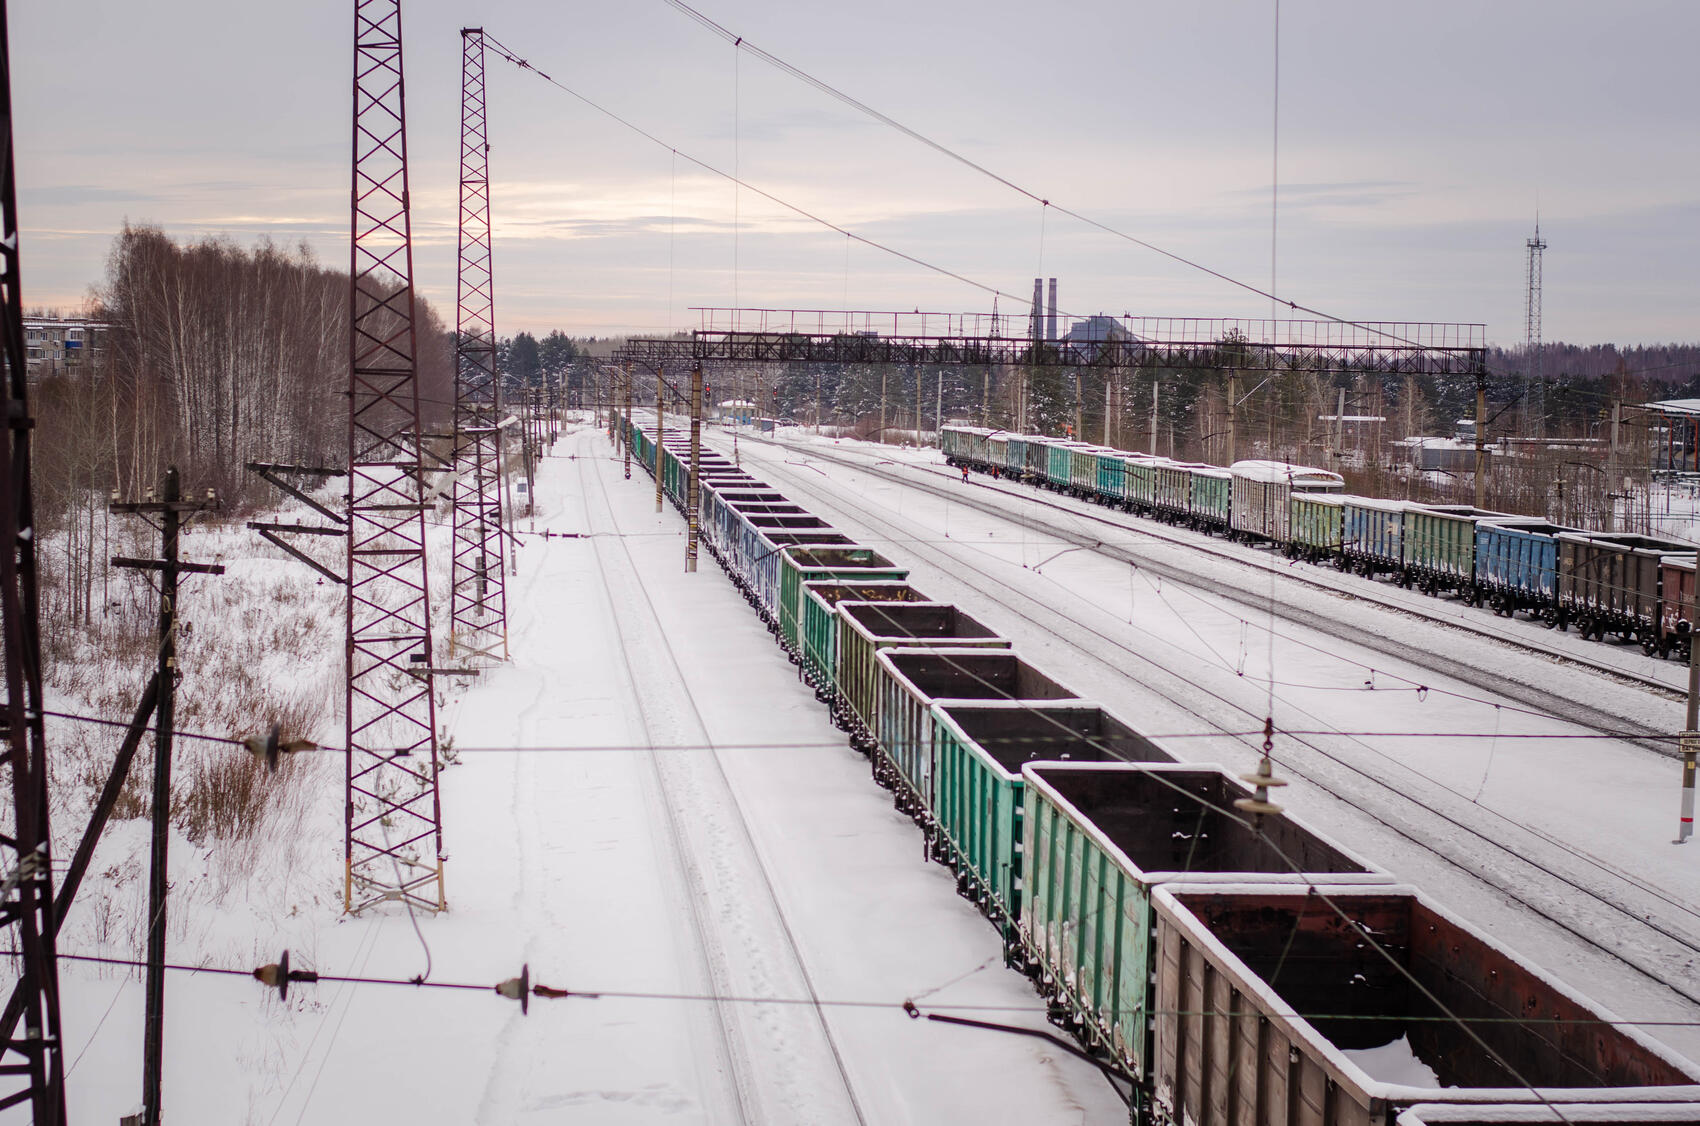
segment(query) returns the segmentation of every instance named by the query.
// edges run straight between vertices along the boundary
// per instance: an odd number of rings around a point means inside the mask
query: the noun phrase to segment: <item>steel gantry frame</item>
[[[796,362],[925,365],[1011,365],[1036,367],[1204,370],[1223,369],[1318,372],[1368,372],[1472,375],[1485,371],[1485,328],[1480,324],[1223,319],[1219,318],[1113,318],[1120,330],[1093,341],[1035,341],[1026,336],[1003,336],[998,315],[759,309],[699,309],[703,323],[686,338],[633,338],[614,354],[616,362],[686,365],[699,360],[744,363]]]
[[[350,374],[347,613],[345,908],[352,912],[389,900],[439,910],[445,903],[425,530],[422,443],[417,371],[400,0],[355,0],[350,298]]]
[[[17,955],[18,981],[13,997],[22,1019],[21,1036],[10,1022],[0,1045],[0,1109],[29,1103],[36,1126],[63,1126],[66,1120],[50,839],[49,802],[40,659],[38,592],[32,494],[26,348],[22,311],[9,46],[5,3],[0,0],[0,229],[0,344],[6,368],[6,448],[0,451],[0,555],[0,630],[3,634],[5,692],[4,729],[0,734],[0,763],[9,768],[13,813],[10,834],[0,834],[0,923],[8,944]]]
[[[481,28],[463,28],[459,212],[459,235],[454,436],[453,534],[450,605],[451,653],[478,661],[503,662],[508,656],[501,487],[501,409],[494,313],[484,36]]]

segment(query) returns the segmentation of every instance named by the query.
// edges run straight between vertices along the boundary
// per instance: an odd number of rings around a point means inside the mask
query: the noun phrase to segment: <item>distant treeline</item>
[[[68,531],[63,554],[48,562],[65,567],[61,591],[74,615],[86,615],[94,573],[105,564],[94,549],[94,531],[109,490],[137,498],[173,464],[180,468],[186,490],[217,489],[228,508],[274,499],[269,488],[244,470],[250,460],[339,467],[347,461],[348,275],[318,265],[305,246],[290,251],[263,241],[249,251],[222,237],[180,243],[155,227],[126,227],[115,239],[91,315],[109,324],[94,362],[69,375],[42,379],[32,390],[36,430],[34,476],[39,516],[46,531]],[[427,429],[446,418],[453,403],[452,336],[422,298],[415,309],[420,390]]]

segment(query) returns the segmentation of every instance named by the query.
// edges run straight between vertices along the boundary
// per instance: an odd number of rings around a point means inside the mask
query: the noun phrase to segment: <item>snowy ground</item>
[[[1044,1030],[1042,1007],[1024,979],[1002,968],[996,933],[956,894],[948,871],[922,861],[920,840],[709,558],[695,576],[682,575],[683,524],[675,513],[654,514],[647,477],[624,481],[600,434],[566,435],[540,474],[538,530],[590,534],[573,540],[527,536],[510,588],[513,663],[487,673],[444,713],[458,763],[443,774],[449,913],[412,924],[405,914],[340,917],[341,769],[332,755],[309,764],[308,799],[290,839],[261,843],[299,856],[290,881],[234,882],[219,912],[190,913],[173,927],[172,961],[249,969],[289,946],[296,966],[358,976],[491,985],[529,964],[534,982],[603,996],[534,1001],[529,1016],[493,993],[378,985],[296,986],[286,1004],[243,978],[175,972],[168,980],[165,1114],[175,1123],[406,1122],[1112,1122],[1126,1119],[1117,1095],[1095,1069],[1040,1039],[908,1018],[900,1006]],[[142,987],[132,974],[69,962],[62,971],[73,1121],[111,1121],[134,1107],[139,1088]],[[130,932],[105,935],[75,917],[66,926],[65,952],[138,957]],[[145,821],[119,823],[97,858],[91,889],[144,848]],[[174,844],[174,883],[205,879],[219,858]]]
[[[938,476],[939,454],[795,437],[780,445],[741,441],[743,465],[819,515],[914,567],[913,582],[934,598],[958,602],[1015,643],[1031,662],[1149,731],[1174,736],[1170,746],[1182,756],[1247,768],[1261,739],[1220,735],[1255,730],[1270,707],[1282,728],[1319,732],[1276,744],[1288,806],[1631,1020],[1695,1022],[1700,1016],[1700,844],[1674,849],[1680,769],[1665,756],[1516,704],[1469,682],[1482,669],[1669,731],[1681,730],[1681,704],[1480,638],[1286,582],[1272,568],[1190,560],[1185,544],[1141,533],[1155,527],[1130,516],[1118,547],[1214,575],[1237,569],[1244,597],[1224,599],[1035,531],[1035,522],[1073,519],[1038,509],[1028,497]],[[1689,1056],[1700,1054],[1700,1027],[1648,1028]],[[1361,630],[1361,645],[1304,625],[1312,613]],[[1398,660],[1375,648],[1377,636],[1409,642],[1411,657]],[[1641,669],[1659,671],[1659,662],[1619,651]],[[1004,517],[970,506],[990,499]]]

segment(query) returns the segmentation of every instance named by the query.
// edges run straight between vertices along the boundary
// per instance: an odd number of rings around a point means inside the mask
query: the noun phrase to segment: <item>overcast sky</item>
[[[1493,343],[1522,342],[1526,249],[1538,204],[1546,240],[1545,338],[1581,342],[1695,341],[1700,279],[1700,135],[1692,65],[1700,3],[1428,1],[1412,4],[1282,0],[1276,284],[1282,296],[1357,319],[1486,322]],[[744,38],[1049,199],[1265,289],[1270,283],[1274,0],[1007,3],[1002,0],[858,0],[857,4],[702,0],[694,6]],[[1025,299],[1035,275],[1057,276],[1068,312],[1268,317],[1270,303],[1041,207],[743,54],[660,0],[404,0],[417,284],[452,319],[461,26],[479,25],[565,84],[687,152],[852,230]],[[307,241],[325,263],[347,263],[352,4],[177,0],[11,0],[13,69],[26,305],[76,306],[101,278],[113,235],[124,221],[158,224],[175,235]],[[536,78],[491,57],[490,88],[498,331],[604,333],[688,327],[691,306],[989,310],[990,295],[827,232],[688,164]]]

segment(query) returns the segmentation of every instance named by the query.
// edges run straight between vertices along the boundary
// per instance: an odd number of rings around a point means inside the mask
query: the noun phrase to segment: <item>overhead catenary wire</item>
[[[739,50],[750,53],[767,64],[971,170],[1040,205],[1046,211],[1052,209],[1101,232],[1157,254],[1187,268],[1198,271],[1259,298],[1346,327],[1360,329],[1398,343],[1427,351],[1446,350],[1443,346],[1421,344],[1371,323],[1335,314],[1297,301],[1281,298],[1273,290],[1273,230],[1272,235],[1272,282],[1268,289],[1229,274],[1058,203],[1041,192],[1022,185],[941,142],[885,114],[840,89],[751,43],[747,37],[729,30],[682,0],[663,0]]]
[[[993,1012],[1043,1014],[1044,1008],[1033,1005],[941,1002],[920,1006],[917,999],[956,983],[952,981],[903,999],[859,998],[816,998],[753,994],[723,994],[699,992],[619,989],[568,989],[534,983],[532,996],[553,1000],[623,1000],[721,1003],[893,1010],[910,1016],[911,1010],[946,1012]],[[497,993],[505,982],[442,981],[360,974],[339,974],[291,968],[291,985],[334,983],[361,986],[380,986],[466,993]],[[1452,1018],[1445,1015],[1399,1015],[1399,1019],[1427,1023],[1511,1024],[1559,1026],[1700,1027],[1700,1021],[1663,1018],[1576,1018],[1525,1016]],[[250,969],[208,964],[167,963],[164,968],[171,972],[257,980],[273,988],[264,978],[277,968],[275,963]],[[60,952],[61,960],[131,969],[147,967],[142,959]],[[1305,1020],[1387,1020],[1390,1014],[1304,1012],[1278,1011],[1278,1017]],[[1212,1010],[1151,1009],[1153,1016],[1212,1016]],[[18,958],[18,950],[6,949],[0,956]]]

